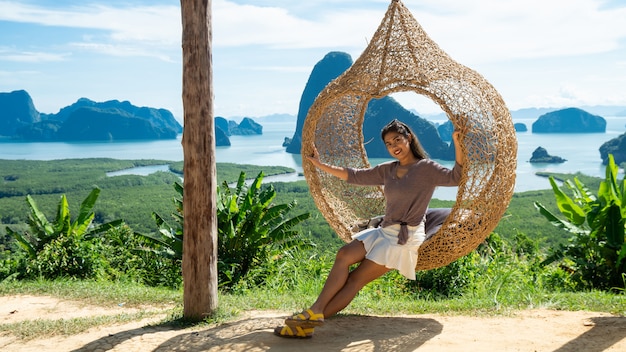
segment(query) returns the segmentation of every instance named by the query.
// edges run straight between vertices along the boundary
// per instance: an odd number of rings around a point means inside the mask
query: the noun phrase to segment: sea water
[[[607,124],[606,133],[554,134],[537,134],[531,132],[532,119],[515,119],[514,123],[525,123],[529,131],[517,133],[518,149],[515,192],[550,188],[548,180],[534,174],[540,171],[560,173],[572,173],[580,172],[589,176],[604,177],[605,169],[600,156],[599,147],[604,143],[626,132],[626,117],[605,117]],[[22,142],[0,141],[0,159],[22,160],[47,160],[85,158],[144,159],[155,159],[173,161],[184,160],[180,135],[177,139],[152,141],[96,142]],[[263,126],[263,134],[250,136],[230,136],[231,147],[216,147],[216,161],[226,163],[248,164],[264,166],[287,166],[297,171],[291,174],[266,177],[264,181],[290,182],[305,179],[302,175],[302,159],[300,155],[287,153],[282,145],[285,137],[292,138],[296,122],[261,122]],[[546,149],[549,154],[562,157],[568,161],[558,164],[537,164],[528,162],[534,150],[540,146]],[[435,198],[451,200],[456,199],[456,187],[440,187],[435,194]],[[146,174],[165,169],[159,165],[118,172],[114,174],[132,173],[137,174]],[[454,162],[437,160],[450,168]],[[375,164],[386,159],[377,159],[370,161]],[[441,123],[445,121],[432,121]]]

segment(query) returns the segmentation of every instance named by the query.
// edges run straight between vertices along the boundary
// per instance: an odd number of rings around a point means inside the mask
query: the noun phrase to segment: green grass
[[[573,293],[546,292],[528,286],[521,290],[504,290],[499,300],[494,300],[494,292],[486,289],[468,293],[461,296],[447,299],[435,298],[416,298],[410,295],[399,292],[398,287],[389,287],[394,279],[392,275],[378,280],[366,287],[340,315],[383,315],[387,316],[429,314],[482,316],[506,316],[520,310],[542,308],[546,309],[575,311],[582,310],[611,313],[617,315],[626,315],[626,297],[622,294],[615,294],[597,291]],[[75,335],[94,327],[132,322],[163,314],[167,316],[157,325],[190,326],[182,317],[183,291],[153,288],[127,283],[107,283],[58,280],[54,281],[6,282],[0,284],[0,296],[19,295],[35,295],[50,296],[97,306],[112,307],[124,302],[127,307],[142,308],[134,313],[52,320],[39,319],[9,324],[0,324],[0,331],[13,334],[17,338],[23,340],[45,337]],[[323,277],[318,277],[311,285],[301,284],[307,289],[277,292],[274,288],[262,287],[235,294],[219,293],[219,305],[215,314],[197,325],[222,324],[235,320],[248,310],[279,310],[287,313],[296,312],[308,306],[316,297],[317,291],[323,283]]]
[[[6,324],[0,324],[0,332],[9,332],[18,339],[26,341],[36,338],[41,339],[57,336],[69,336],[79,334],[84,332],[91,328],[110,325],[127,323],[152,317],[163,313],[154,311],[140,311],[132,314],[103,315],[99,316],[49,320],[43,319],[30,320]]]
[[[122,303],[128,308],[138,308],[147,304],[153,307],[162,307],[175,305],[181,302],[182,291],[156,287],[149,287],[132,283],[82,281],[78,280],[32,281],[8,281],[0,283],[0,295],[43,295],[78,301],[88,304],[105,307],[112,307]]]

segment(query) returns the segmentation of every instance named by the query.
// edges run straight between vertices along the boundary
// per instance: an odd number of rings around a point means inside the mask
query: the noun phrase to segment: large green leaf
[[[565,230],[571,233],[578,234],[588,234],[589,231],[568,221],[564,221],[555,216],[552,212],[545,208],[545,206],[538,202],[534,202],[535,207],[539,210],[540,214],[544,216],[552,225]]]
[[[54,233],[54,229],[52,225],[48,221],[44,214],[39,210],[37,205],[33,198],[27,194],[26,199],[31,211],[31,219],[35,224],[38,228],[38,231],[41,231],[48,235]]]
[[[93,209],[96,202],[100,193],[100,188],[94,188],[86,198],[82,202],[79,210],[79,214],[74,224],[73,229],[76,234],[80,236],[84,234],[87,230],[93,220],[94,216]]]
[[[576,225],[580,225],[584,223],[586,218],[584,210],[578,205],[568,196],[562,191],[556,183],[553,177],[550,177],[549,180],[553,189],[556,198],[557,206],[562,214],[571,222]]]
[[[619,169],[615,163],[613,155],[609,153],[608,161],[605,173],[605,181],[609,186],[608,190],[610,193],[610,199],[621,199],[618,185],[618,181],[617,177]]]
[[[31,259],[32,259],[36,258],[37,252],[37,251],[35,247],[30,241],[30,240],[21,234],[12,230],[12,229],[7,226],[6,229],[7,233],[16,239],[18,243],[28,254]]]
[[[565,184],[570,185],[571,189],[576,191],[576,196],[581,202],[589,204],[595,202],[596,198],[592,191],[585,185],[584,185],[576,176],[572,182],[568,180]]]
[[[625,231],[624,224],[624,219],[621,215],[621,211],[620,207],[616,204],[612,204],[608,210],[607,219],[605,228],[607,241],[607,245],[614,250],[620,250],[624,242]]]
[[[54,221],[54,228],[55,228],[54,232],[58,234],[61,233],[66,233],[70,232],[71,224],[71,219],[69,205],[66,197],[64,193],[60,199],[57,208],[56,217]]]
[[[95,226],[89,229],[83,235],[86,240],[92,239],[103,234],[107,231],[113,228],[116,228],[124,224],[124,219],[118,219],[106,223]]]

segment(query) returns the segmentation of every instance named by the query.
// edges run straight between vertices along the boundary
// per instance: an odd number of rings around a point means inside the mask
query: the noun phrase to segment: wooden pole
[[[184,318],[191,320],[201,320],[210,315],[217,309],[217,235],[215,142],[213,107],[212,62],[211,0],[181,0],[182,24],[183,78],[183,91],[184,129],[182,141],[184,156],[184,191],[183,198],[184,220],[183,255],[182,269],[184,286]]]

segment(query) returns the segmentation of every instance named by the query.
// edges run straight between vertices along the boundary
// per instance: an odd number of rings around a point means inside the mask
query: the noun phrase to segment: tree
[[[183,252],[184,317],[189,320],[201,320],[215,312],[217,308],[217,243],[216,194],[217,184],[215,158],[215,137],[214,133],[211,40],[211,0],[181,0],[182,27],[184,129],[182,142],[184,155],[184,208],[185,214]]]

